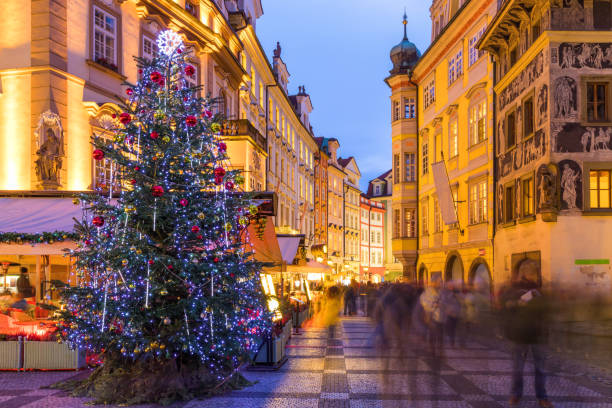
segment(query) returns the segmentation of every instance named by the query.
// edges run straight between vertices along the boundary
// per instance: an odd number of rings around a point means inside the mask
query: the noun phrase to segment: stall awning
[[[333,269],[328,265],[311,260],[306,263],[302,265],[287,265],[287,272],[306,273],[317,273],[328,274],[332,273]]]
[[[80,220],[82,216],[82,211],[80,205],[74,205],[71,198],[0,198],[0,232],[37,233],[60,231],[69,232],[73,231],[74,227],[74,222],[73,218]]]
[[[288,264],[291,264],[295,258],[300,242],[303,238],[302,235],[293,236],[281,235],[277,235],[278,244],[280,248],[282,256],[282,260]]]
[[[265,263],[273,264],[273,266],[264,267],[264,270],[271,271],[280,271],[283,259],[276,235],[274,224],[271,217],[265,217],[266,219],[265,226],[261,238],[256,232],[255,225],[251,224],[248,228],[248,242],[251,244],[249,250],[254,251],[254,257],[257,261]]]

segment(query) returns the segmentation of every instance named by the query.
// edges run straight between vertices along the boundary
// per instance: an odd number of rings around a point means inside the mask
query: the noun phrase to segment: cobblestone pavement
[[[408,339],[411,345],[407,352],[391,349],[381,350],[373,346],[373,327],[367,319],[360,317],[343,319],[334,339],[330,339],[326,330],[312,329],[292,338],[288,347],[289,360],[280,370],[273,372],[245,372],[245,376],[255,383],[251,386],[219,397],[172,405],[176,408],[241,407],[299,408],[322,407],[372,408],[376,407],[453,408],[495,408],[508,407],[511,360],[508,352],[469,341],[465,347],[446,348],[443,360],[430,359],[426,350],[417,339]],[[0,372],[0,408],[36,408],[85,407],[87,400],[67,397],[64,393],[39,387],[75,376],[75,372],[38,372],[28,373]],[[612,388],[579,373],[549,372],[546,384],[550,399],[557,408],[612,408]],[[533,387],[532,366],[528,362],[525,372],[525,397],[519,407],[537,407]]]

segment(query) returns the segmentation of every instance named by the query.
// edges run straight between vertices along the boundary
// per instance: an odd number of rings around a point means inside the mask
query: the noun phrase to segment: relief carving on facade
[[[575,68],[584,68],[601,69],[612,68],[612,43],[561,43],[559,46],[559,66],[564,69]]]
[[[571,123],[559,124],[559,130],[555,132],[554,139],[555,151],[563,153],[575,153],[608,152],[612,151],[612,146],[611,142],[612,136],[612,127],[604,126],[584,126],[579,123]]]
[[[577,210],[582,209],[582,171],[580,165],[574,161],[570,160],[564,160],[558,163],[561,174],[561,210]]]
[[[540,128],[532,138],[528,139],[517,144],[517,146],[512,150],[503,154],[500,154],[498,158],[499,168],[498,167],[500,177],[504,177],[530,163],[543,157],[546,152],[546,136],[544,130]]]
[[[575,79],[565,76],[563,76],[556,79],[554,83],[554,117],[562,119],[577,119],[577,85]]]
[[[553,163],[544,164],[539,167],[536,176],[536,207],[538,212],[542,214],[542,219],[547,222],[556,221],[556,216],[559,206],[559,189],[558,176],[559,172],[557,166]]]
[[[537,105],[538,121],[538,125],[541,126],[548,118],[548,84],[543,84],[545,85],[541,86],[537,94]]]
[[[63,131],[59,115],[50,111],[45,111],[40,116],[35,134],[37,146],[35,165],[36,165],[36,173],[41,187],[46,190],[53,190],[60,188],[60,172],[65,154],[64,151],[64,142]]]
[[[498,110],[500,111],[511,102],[515,100],[520,94],[533,84],[535,80],[541,76],[544,70],[544,56],[542,50],[513,81],[503,90],[499,93],[499,105]]]
[[[551,20],[555,23],[553,28],[562,28],[570,30],[573,29],[580,29],[584,28],[584,22],[585,12],[583,4],[583,0],[563,0],[562,2],[558,1],[552,4],[557,7],[551,8],[552,18]]]

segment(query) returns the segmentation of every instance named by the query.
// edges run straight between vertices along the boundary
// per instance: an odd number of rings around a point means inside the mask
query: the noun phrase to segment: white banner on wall
[[[444,161],[440,161],[431,165],[440,209],[443,221],[447,225],[453,224],[458,222],[455,205],[449,183]]]

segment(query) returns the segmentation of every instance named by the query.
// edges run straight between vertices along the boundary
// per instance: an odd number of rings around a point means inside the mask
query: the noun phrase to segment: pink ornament
[[[188,200],[186,199],[182,199],[178,202],[184,207],[186,207],[188,204]]]

